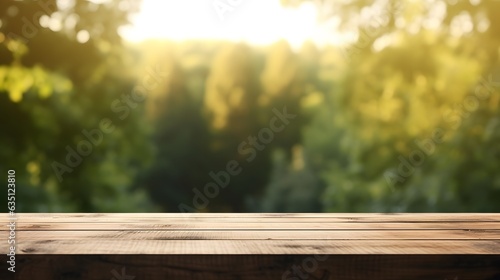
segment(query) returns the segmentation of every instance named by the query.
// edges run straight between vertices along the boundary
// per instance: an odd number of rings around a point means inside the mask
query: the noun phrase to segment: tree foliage
[[[122,63],[129,56],[121,43],[118,28],[126,22],[128,11],[114,9],[120,2],[97,4],[90,1],[75,1],[73,6],[61,6],[59,2],[48,0],[43,1],[3,1],[0,5],[1,34],[2,40],[0,47],[0,111],[4,132],[0,138],[2,170],[13,169],[17,174],[17,210],[30,212],[47,211],[65,212],[70,211],[88,212],[95,211],[107,212],[152,209],[145,192],[130,190],[134,175],[148,159],[149,147],[144,141],[146,133],[144,120],[137,111],[122,121],[109,106],[124,93],[131,92],[134,84],[133,77]],[[99,128],[100,120],[108,118],[115,128],[114,133],[104,134],[90,147],[91,151],[88,155],[77,154],[82,141],[89,141],[83,131],[92,132]],[[79,42],[77,36],[82,29],[90,34],[88,42]],[[123,1],[132,5],[134,1]]]
[[[0,116],[3,125],[0,140],[1,171],[16,170],[18,211],[91,212],[179,211],[224,212],[496,212],[500,206],[500,92],[500,19],[496,16],[500,1],[430,1],[361,0],[281,1],[286,4],[298,6],[310,1],[319,7],[321,22],[353,35],[350,44],[318,46],[309,41],[296,49],[283,39],[263,48],[242,43],[205,40],[177,42],[169,41],[147,41],[139,45],[124,44],[118,31],[138,8],[136,0],[84,1],[46,1],[4,1],[0,3]],[[283,120],[284,111],[297,117]]]

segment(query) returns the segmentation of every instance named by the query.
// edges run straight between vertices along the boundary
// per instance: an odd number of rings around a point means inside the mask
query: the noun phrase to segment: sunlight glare
[[[240,5],[225,13],[223,21],[214,8],[212,0],[201,1],[197,0],[170,1],[144,0],[139,13],[132,18],[132,24],[120,30],[121,35],[128,41],[137,42],[149,39],[168,39],[172,40],[203,39],[238,41],[244,41],[257,45],[264,45],[276,42],[281,39],[287,39],[292,46],[297,47],[307,40],[311,40],[319,44],[324,43],[327,37],[327,32],[322,29],[317,22],[317,8],[312,4],[303,4],[298,8],[282,7],[279,0],[264,0],[242,1]]]

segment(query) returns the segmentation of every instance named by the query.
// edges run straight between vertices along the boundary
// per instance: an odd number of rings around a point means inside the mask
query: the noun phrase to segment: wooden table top
[[[70,213],[19,213],[14,216],[16,220],[16,236],[17,254],[170,254],[174,255],[207,254],[225,255],[278,254],[328,254],[332,255],[363,254],[500,254],[500,214],[354,214],[350,213],[290,214],[244,214],[186,213],[182,214],[166,213]],[[0,231],[3,240],[7,240],[10,229],[6,226],[1,226]],[[7,225],[12,221],[7,213],[0,216],[1,224]],[[0,242],[0,252],[7,252],[9,244],[5,242]]]

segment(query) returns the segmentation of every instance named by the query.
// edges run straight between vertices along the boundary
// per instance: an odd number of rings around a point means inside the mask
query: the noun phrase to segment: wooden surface
[[[0,279],[161,279],[382,279],[500,279],[500,214],[161,214],[24,214],[16,214],[17,273],[7,272],[5,265],[0,273]],[[6,262],[8,227],[4,226],[0,228],[2,240],[0,261]],[[3,213],[0,220],[4,225],[8,224],[8,215]],[[303,269],[298,273],[293,272],[293,266]],[[128,277],[118,277],[115,273],[132,275]]]
[[[162,214],[18,214],[17,226],[18,254],[28,253],[33,254],[500,254],[500,214]],[[1,242],[0,249],[3,253],[7,251],[7,242]],[[8,227],[1,227],[2,233],[6,241]],[[7,224],[7,215],[3,215],[0,223]]]
[[[313,280],[477,280],[500,280],[500,257],[492,255],[380,255],[332,255],[311,265],[309,261],[315,257],[306,255],[69,255],[22,255],[15,274],[8,272],[4,269],[0,270],[0,279],[5,280],[15,279],[26,280],[74,280],[78,279],[87,280],[178,280],[182,279],[211,280],[296,280],[302,279]],[[293,273],[296,267],[300,269],[300,273]],[[123,277],[116,277],[117,273]]]

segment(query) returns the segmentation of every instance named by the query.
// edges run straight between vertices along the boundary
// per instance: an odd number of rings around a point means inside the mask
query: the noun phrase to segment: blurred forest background
[[[127,43],[117,32],[140,7],[140,0],[88,1],[0,1],[0,170],[5,179],[10,168],[16,171],[16,212],[463,212],[500,212],[500,0],[436,0],[416,1],[376,0],[312,1],[321,12],[319,22],[340,21],[341,30],[355,34],[356,41],[341,46],[306,43],[295,49],[284,39],[267,46],[216,40],[151,40],[136,44]],[[308,1],[282,1],[282,5],[297,7]],[[283,114],[293,114],[293,118],[283,119]]]

